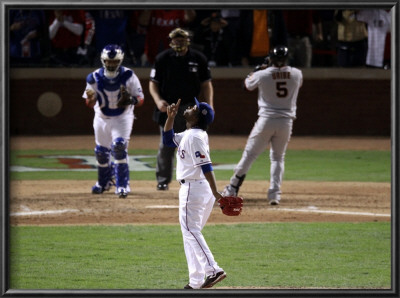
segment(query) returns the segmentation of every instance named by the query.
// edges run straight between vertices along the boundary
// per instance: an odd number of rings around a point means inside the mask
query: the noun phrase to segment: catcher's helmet
[[[169,33],[169,37],[171,41],[169,45],[173,49],[177,52],[180,52],[185,51],[190,44],[189,34],[187,31],[180,28],[176,28]],[[182,40],[178,40],[179,37]]]
[[[107,75],[112,77],[115,76],[124,58],[124,52],[120,46],[114,44],[110,44],[110,45],[105,46],[101,53],[101,57],[100,58]],[[109,64],[107,63],[107,61],[112,61],[115,63]]]
[[[274,65],[280,67],[286,64],[287,58],[288,60],[289,51],[287,47],[282,45],[281,45],[274,47],[270,52],[269,58]]]

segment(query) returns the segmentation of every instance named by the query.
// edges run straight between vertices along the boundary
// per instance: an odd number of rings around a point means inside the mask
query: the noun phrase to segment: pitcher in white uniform
[[[183,114],[186,121],[186,130],[181,133],[174,133],[173,125],[181,100],[180,98],[176,104],[172,104],[167,107],[167,120],[164,127],[163,136],[164,145],[171,147],[178,147],[176,155],[177,162],[176,169],[176,178],[181,185],[179,193],[179,219],[183,238],[184,248],[188,266],[189,276],[189,282],[183,289],[191,289],[210,288],[225,278],[226,274],[222,268],[216,262],[213,255],[204,238],[202,231],[211,213],[216,199],[220,199],[221,195],[217,190],[215,177],[210,157],[207,129],[214,119],[214,112],[210,105],[204,102],[199,103],[195,98],[195,105],[186,109]]]
[[[249,136],[241,159],[235,168],[234,173],[230,180],[230,184],[225,187],[223,194],[224,196],[237,195],[246,175],[252,164],[261,153],[270,145],[270,184],[267,195],[270,205],[279,205],[281,198],[281,186],[284,169],[284,159],[287,147],[291,136],[293,123],[296,118],[297,99],[299,90],[302,85],[303,78],[301,70],[286,65],[289,52],[287,46],[276,46],[271,52],[268,58],[270,62],[260,67],[256,68],[254,72],[250,73],[245,80],[245,88],[250,91],[254,90],[258,88],[258,104],[259,108],[258,115],[259,117],[254,126]]]

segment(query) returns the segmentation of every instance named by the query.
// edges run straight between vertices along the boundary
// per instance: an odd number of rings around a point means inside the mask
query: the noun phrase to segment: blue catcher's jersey
[[[120,91],[120,86],[125,86],[129,94],[136,97],[144,98],[142,88],[139,79],[131,69],[121,66],[118,75],[113,78],[107,78],[104,74],[104,68],[100,68],[89,74],[86,79],[87,84],[85,90],[92,89],[96,92],[97,103],[94,107],[95,112],[107,117],[115,117],[133,111],[134,107],[133,105],[121,108],[118,107],[117,104],[121,96]],[[86,90],[83,95],[83,98],[87,98]]]

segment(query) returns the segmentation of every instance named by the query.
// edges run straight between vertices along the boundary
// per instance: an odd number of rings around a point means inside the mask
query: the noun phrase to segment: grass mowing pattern
[[[226,287],[272,287],[295,288],[390,288],[391,267],[390,248],[390,223],[383,222],[365,223],[273,223],[222,225],[209,225],[204,228],[204,235],[218,263],[227,271],[228,277],[219,285]],[[121,226],[18,227],[11,227],[11,252],[10,257],[11,277],[10,286],[15,289],[180,289],[187,283],[187,270],[180,229],[178,225],[159,226],[155,225]]]

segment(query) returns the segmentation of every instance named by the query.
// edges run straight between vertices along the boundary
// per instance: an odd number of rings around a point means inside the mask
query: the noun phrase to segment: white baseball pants
[[[93,121],[93,125],[95,136],[95,140],[96,144],[110,149],[112,144],[113,140],[119,137],[123,137],[127,142],[129,142],[133,124],[134,122],[134,116],[131,112],[130,114],[124,114],[120,116],[116,117],[104,118],[96,114]]]
[[[223,270],[218,265],[214,257],[207,244],[201,231],[205,225],[212,211],[215,200],[207,180],[198,180],[196,181],[186,181],[182,183],[179,192],[179,218],[183,237],[184,249],[187,261],[189,274],[189,285],[195,289],[200,288],[204,281],[205,276],[214,274]]]

